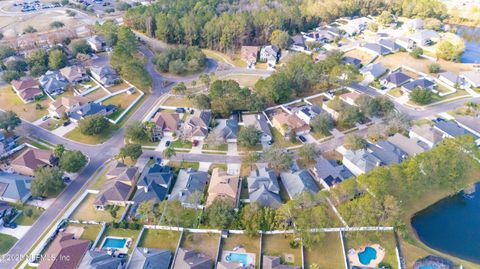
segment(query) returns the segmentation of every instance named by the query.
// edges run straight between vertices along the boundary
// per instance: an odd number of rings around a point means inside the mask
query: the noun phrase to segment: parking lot
[[[30,12],[36,11],[44,9],[50,9],[54,8],[61,7],[61,4],[57,2],[55,3],[43,3],[39,0],[35,0],[35,1],[16,2],[12,4],[13,8],[13,11]]]

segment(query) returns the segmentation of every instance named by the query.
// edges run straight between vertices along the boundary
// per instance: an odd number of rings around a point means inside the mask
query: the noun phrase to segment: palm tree
[[[176,155],[176,150],[172,147],[170,146],[168,147],[164,150],[162,154],[165,159],[169,159],[174,156]]]

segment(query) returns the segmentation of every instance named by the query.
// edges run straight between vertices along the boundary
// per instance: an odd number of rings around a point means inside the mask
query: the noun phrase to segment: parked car
[[[4,227],[13,229],[17,228],[17,224],[14,222],[10,222],[8,223],[4,223],[3,225]]]
[[[63,125],[64,126],[68,126],[71,122],[72,121],[68,120],[64,122]]]
[[[307,140],[304,136],[300,135],[299,134],[298,138],[300,141],[304,143],[308,141]]]
[[[166,147],[169,147],[171,145],[171,141],[166,141],[166,145],[165,143]]]
[[[32,199],[35,200],[43,201],[46,200],[46,197],[42,196],[33,196]]]
[[[185,109],[183,108],[176,108],[176,112],[179,113],[185,113]]]
[[[194,140],[192,144],[194,147],[198,146],[199,142],[198,140]]]
[[[63,178],[64,183],[68,183],[72,181],[71,180],[70,177],[66,177],[68,176],[64,177]]]
[[[273,144],[273,140],[269,140],[271,141],[267,141],[269,142],[266,144],[271,145]]]
[[[433,119],[433,122],[437,123],[441,122],[445,122],[446,120],[442,118],[438,118],[440,117]]]

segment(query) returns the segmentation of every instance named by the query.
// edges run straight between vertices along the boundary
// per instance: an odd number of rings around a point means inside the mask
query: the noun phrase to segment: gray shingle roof
[[[373,77],[377,78],[379,77],[386,72],[386,68],[384,67],[382,63],[376,63],[365,66],[362,70],[361,69],[362,73],[370,73]]]
[[[189,204],[189,197],[195,192],[199,192],[203,193],[204,190],[208,181],[208,172],[197,171],[189,169],[181,169],[178,174],[176,182],[174,187],[168,200],[178,200],[184,204]]]
[[[260,113],[258,114],[243,115],[243,119],[246,127],[251,125],[255,126],[256,129],[260,131],[265,135],[272,137],[272,134],[267,121],[264,115]]]
[[[364,45],[364,49],[365,48],[378,54],[379,55],[384,55],[388,54],[392,52],[392,50],[379,44],[373,43],[368,43]]]
[[[316,160],[315,171],[318,177],[324,180],[327,185],[332,186],[348,178],[353,177],[353,174],[343,165],[337,164],[335,160],[329,160],[321,156]]]
[[[420,78],[420,79],[415,80],[407,83],[402,86],[404,88],[410,91],[411,91],[416,88],[425,89],[427,89],[435,85],[435,83],[429,80],[424,78]]]
[[[213,265],[212,259],[204,254],[195,251],[182,248],[178,248],[177,257],[175,261],[174,269],[211,269]]]
[[[434,128],[449,136],[454,137],[456,137],[469,134],[473,136],[476,136],[467,130],[463,128],[453,121],[440,121],[442,122],[437,122],[434,126]]]
[[[145,248],[137,247],[134,251],[131,258],[128,268],[135,269],[168,269],[172,258],[172,253],[167,250],[151,248]]]
[[[126,261],[122,258],[114,257],[110,255],[105,252],[97,251],[87,251],[78,268],[81,269],[117,269],[122,268]]]
[[[372,151],[372,155],[373,155],[379,159],[382,163],[387,165],[396,163],[400,163],[406,156],[407,154],[402,150],[393,144],[387,141],[383,140],[379,140],[376,144],[370,144],[368,145],[368,149]]]
[[[439,75],[437,76],[442,77],[449,81],[453,83],[457,83],[459,78],[460,77],[456,74],[452,72],[451,72],[447,71],[449,72],[445,72],[439,73]]]
[[[396,86],[400,86],[405,83],[412,78],[402,72],[395,72],[390,74],[385,78],[386,81],[395,85]]]
[[[294,172],[282,172],[280,176],[283,184],[290,198],[293,198],[303,192],[310,192],[314,194],[318,192],[319,189],[315,182],[313,178],[307,170],[301,170]]]
[[[58,71],[53,71],[49,70],[43,75],[39,78],[39,82],[42,87],[47,93],[52,94],[56,93],[56,92],[65,90],[65,87],[69,84],[65,77]]]
[[[17,201],[18,199],[23,201],[28,198],[31,194],[30,190],[30,186],[32,179],[31,177],[19,175],[20,174],[12,174],[0,172],[0,197],[3,198]]]
[[[361,170],[366,172],[371,170],[381,164],[381,160],[376,157],[375,156],[364,149],[353,151],[348,149],[344,155],[344,158],[348,160]]]
[[[249,198],[251,202],[257,203],[261,205],[274,208],[278,208],[282,203],[280,198],[279,191],[280,191],[277,178],[273,170],[267,170],[266,168],[262,168],[251,172],[250,176],[247,179],[248,184]]]

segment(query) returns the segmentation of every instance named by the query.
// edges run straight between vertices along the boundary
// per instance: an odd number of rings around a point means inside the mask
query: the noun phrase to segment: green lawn
[[[395,249],[396,247],[396,241],[394,235],[392,231],[380,231],[378,232],[348,232],[344,234],[345,238],[346,250],[352,249],[358,249],[367,245],[378,244],[385,249],[385,256],[383,262],[390,264],[393,268],[397,268],[397,261]]]
[[[93,194],[88,194],[85,198],[75,210],[69,218],[75,220],[80,220],[87,221],[91,220],[109,222],[113,221],[114,219],[108,210],[95,210],[93,204],[95,200],[96,196]],[[119,210],[117,212],[116,220],[119,220],[125,209],[124,207],[119,207]]]
[[[259,265],[260,259],[259,255],[260,253],[260,240],[259,236],[251,238],[246,235],[242,234],[230,234],[229,237],[222,240],[222,251],[232,251],[235,247],[240,246],[241,246],[245,249],[247,253],[251,253],[255,254],[256,260],[255,268],[260,268],[260,263]]]
[[[192,147],[192,142],[188,140],[184,140],[178,139],[172,142],[171,141],[171,146],[175,148],[182,148],[191,149]]]
[[[199,163],[197,162],[178,161],[171,161],[167,164],[177,170],[178,170],[182,168],[191,168],[195,170],[198,170],[199,166]]]
[[[301,142],[297,140],[293,144],[289,139],[285,139],[283,136],[276,128],[270,127],[273,138],[273,143],[281,147],[289,147],[299,145],[301,144]]]
[[[17,218],[15,222],[19,225],[31,225],[37,220],[39,216],[43,213],[44,209],[42,208],[30,205],[22,205],[19,209],[23,211],[21,215]],[[33,213],[29,216],[25,215],[25,211],[31,209]]]
[[[153,248],[164,249],[170,250],[173,254],[175,252],[178,242],[180,238],[180,233],[176,231],[159,230],[151,229],[145,229],[140,240],[139,247]]]
[[[182,240],[181,247],[203,253],[213,259],[216,259],[216,257],[220,235],[216,233],[191,233],[185,232]]]
[[[95,184],[91,185],[90,189],[96,190],[100,190],[101,188],[104,184],[106,180],[106,174],[108,173],[108,169],[106,169],[98,178],[94,183]]]
[[[309,268],[313,264],[319,265],[319,268],[326,269],[332,269],[343,268],[345,267],[341,241],[340,240],[340,236],[338,232],[326,232],[324,237],[322,241],[314,245],[309,248],[304,248],[305,262],[305,268]]]
[[[204,144],[202,147],[203,150],[210,150],[223,151],[227,151],[228,149],[228,144],[224,143],[216,147],[211,147],[207,144]]]
[[[133,250],[133,247],[139,235],[140,230],[120,229],[122,228],[113,229],[110,225],[105,231],[98,243],[99,245],[95,246],[100,248],[103,241],[106,236],[114,236],[118,237],[131,238],[132,240],[132,244],[128,251],[129,254],[131,254]]]
[[[209,170],[210,172],[214,170],[212,169],[219,168],[226,171],[228,168],[227,164],[225,163],[215,163],[211,165],[210,164]]]
[[[245,147],[241,145],[238,144],[237,147],[237,151],[240,152],[258,151],[261,151],[263,149],[262,144],[256,144],[255,146],[251,147]]]
[[[4,234],[0,234],[0,254],[4,254],[8,252],[17,241],[17,239],[16,238],[9,235]]]
[[[401,96],[402,96],[401,89],[402,88],[399,87],[392,89],[387,92],[387,94],[393,95],[392,96],[397,98]]]
[[[83,228],[83,233],[81,234],[80,239],[92,241],[92,243],[94,242],[100,232],[101,228],[101,225],[91,224],[81,224],[69,223],[67,227],[79,227]]]
[[[281,258],[282,263],[298,266],[302,266],[301,249],[301,245],[296,248],[292,248],[289,243],[295,238],[291,235],[263,235],[263,244],[262,255],[271,256],[277,256]],[[290,256],[293,260],[289,259]]]
[[[35,140],[31,139],[27,139],[26,142],[31,145],[40,149],[44,149],[47,150],[52,149],[46,145],[43,144],[43,140],[42,143],[39,142]]]

